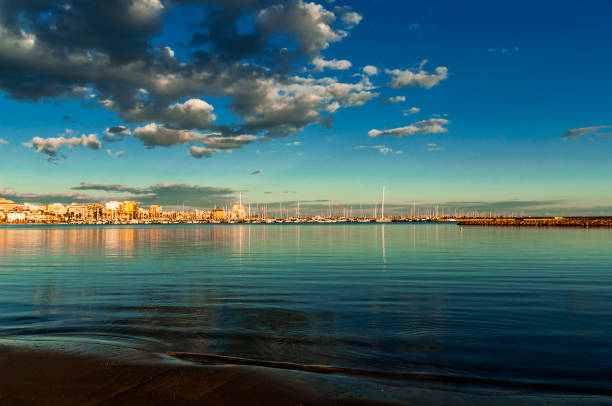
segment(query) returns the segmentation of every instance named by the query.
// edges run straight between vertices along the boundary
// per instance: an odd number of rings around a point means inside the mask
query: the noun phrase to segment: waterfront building
[[[210,211],[198,209],[195,209],[194,212],[194,219],[197,220],[206,220],[210,219],[212,214],[211,213]]]
[[[231,214],[231,218],[234,219],[245,219],[246,215],[245,209],[243,205],[241,204],[234,204],[232,207]]]
[[[162,207],[158,205],[150,205],[148,210],[148,214],[150,219],[158,219],[162,217]]]
[[[121,202],[115,201],[110,201],[105,204],[106,209],[112,212],[115,211],[115,212],[118,211],[121,206]]]
[[[34,212],[42,210],[42,208],[37,205],[31,204],[33,203],[27,203],[27,202],[22,205],[26,208],[24,209],[29,211]]]
[[[64,205],[57,203],[53,204],[51,204],[46,206],[45,210],[49,213],[51,213],[57,216],[60,215],[65,215],[67,211],[67,209]]]
[[[84,204],[71,203],[67,208],[67,217],[72,220],[83,221],[89,219],[89,210],[88,205]]]
[[[15,223],[26,222],[27,218],[27,214],[24,212],[10,212],[6,214],[6,221],[10,223]]]
[[[15,209],[16,205],[13,201],[2,198],[0,198],[0,211],[11,211]]]
[[[213,220],[220,221],[224,219],[225,217],[225,212],[220,208],[216,207],[211,213],[211,219]]]
[[[120,210],[122,218],[129,220],[136,219],[138,218],[138,209],[139,207],[137,202],[133,201],[125,201],[121,203]]]
[[[93,220],[98,221],[103,219],[104,215],[105,207],[99,204],[89,204],[87,205],[88,211],[87,218]]]

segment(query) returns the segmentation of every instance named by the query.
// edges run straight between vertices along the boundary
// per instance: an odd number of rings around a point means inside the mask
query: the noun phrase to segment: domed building
[[[244,219],[246,218],[246,214],[244,206],[241,204],[234,204],[231,211],[231,215],[233,219]]]

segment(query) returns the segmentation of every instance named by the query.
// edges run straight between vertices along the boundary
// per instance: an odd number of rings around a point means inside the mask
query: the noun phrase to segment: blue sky
[[[443,1],[418,2],[398,1],[250,1],[236,7],[236,1],[109,1],[109,8],[93,14],[94,6],[84,0],[64,4],[27,1],[0,5],[0,83],[0,196],[15,200],[75,200],[134,196],[109,184],[145,189],[158,184],[177,184],[224,189],[230,197],[240,190],[247,201],[260,202],[325,200],[370,204],[379,199],[382,185],[386,185],[388,202],[401,206],[415,200],[421,204],[533,212],[610,214],[612,193],[610,189],[612,134],[610,54],[612,5],[606,1],[529,2]],[[128,133],[120,142],[106,142],[105,129],[123,125]],[[70,13],[84,19],[100,14],[94,29],[75,25]],[[188,100],[202,101],[195,117],[189,116]],[[394,86],[392,70],[402,71],[405,81]],[[385,131],[417,124],[414,128],[385,135]],[[316,69],[316,60],[333,65],[337,68]],[[41,56],[59,54],[52,62],[39,63]],[[82,141],[81,134],[95,134],[95,143]],[[212,21],[226,28],[235,22],[236,31],[216,29]],[[364,66],[377,67],[378,74],[364,73]],[[350,61],[350,69],[339,69],[338,61]],[[258,99],[262,91],[275,96],[270,100]],[[171,83],[162,90],[159,79],[163,77]],[[91,189],[72,189],[84,183]],[[425,79],[409,79],[420,72]],[[382,102],[395,96],[397,103]]]

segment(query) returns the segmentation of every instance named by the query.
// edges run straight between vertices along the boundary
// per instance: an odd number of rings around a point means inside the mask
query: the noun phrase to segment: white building
[[[6,214],[7,216],[7,222],[13,223],[14,222],[25,221],[27,217],[27,213],[25,212],[10,212]]]
[[[113,211],[117,211],[121,207],[122,203],[117,201],[110,201],[105,204],[105,208],[108,210]]]

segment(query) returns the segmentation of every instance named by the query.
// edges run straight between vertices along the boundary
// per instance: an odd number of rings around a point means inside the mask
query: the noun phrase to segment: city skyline
[[[607,71],[612,59],[603,40],[612,34],[608,23],[612,9],[604,0],[572,5],[553,2],[497,4],[474,0],[463,6],[444,0],[425,4],[384,1],[251,1],[240,6],[234,1],[144,0],[97,2],[25,1],[0,3],[0,107],[3,111],[0,132],[0,197],[20,203],[60,203],[135,200],[147,205],[206,207],[236,201],[240,191],[247,201],[292,206],[298,201],[315,206],[330,201],[370,207],[380,202],[380,189],[386,184],[388,206],[400,210],[415,201],[420,206],[533,214],[600,215],[612,213],[612,193],[609,188],[612,123],[608,101],[612,83]]]

